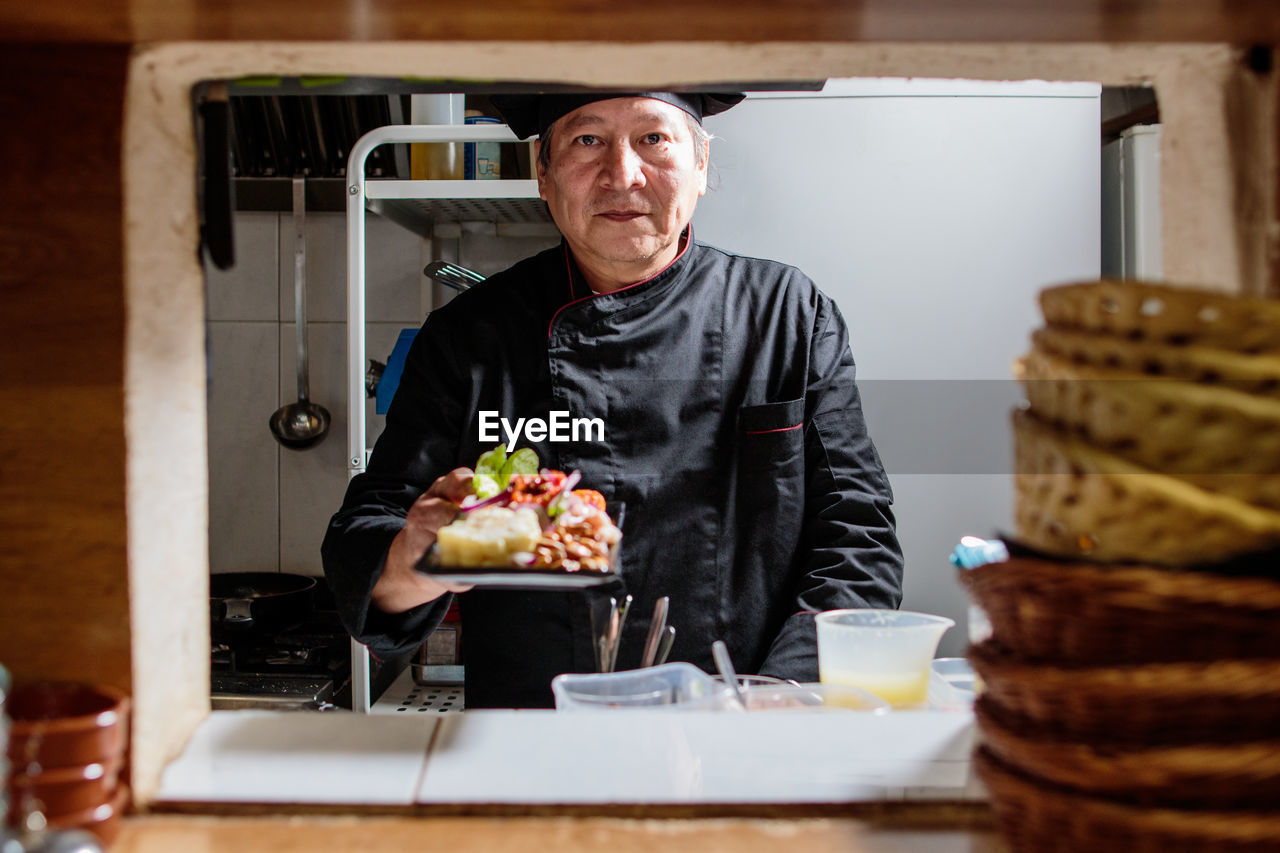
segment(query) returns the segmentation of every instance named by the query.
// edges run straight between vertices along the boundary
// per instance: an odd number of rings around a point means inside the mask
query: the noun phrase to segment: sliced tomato
[[[605,499],[601,493],[593,489],[576,489],[571,493],[582,500],[589,505],[602,512],[606,511],[606,503]]]

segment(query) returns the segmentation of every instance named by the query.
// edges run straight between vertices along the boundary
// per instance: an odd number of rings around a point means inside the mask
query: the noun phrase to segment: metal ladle
[[[298,177],[293,179],[293,219],[295,228],[294,243],[295,247],[294,262],[298,400],[282,407],[270,416],[269,425],[274,436],[283,446],[293,449],[306,449],[323,439],[329,429],[330,415],[325,408],[309,400],[305,266],[305,179]]]

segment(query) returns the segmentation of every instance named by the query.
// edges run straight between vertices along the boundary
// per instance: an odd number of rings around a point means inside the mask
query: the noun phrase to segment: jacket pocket
[[[739,465],[742,473],[752,480],[751,469],[784,467],[796,461],[797,457],[802,456],[804,427],[804,402],[802,398],[795,400],[740,407],[738,419]]]
[[[770,524],[777,520],[777,513],[793,504],[803,491],[804,462],[804,398],[795,400],[740,407],[738,420],[736,466],[738,507],[746,513],[739,521]]]
[[[743,406],[739,408],[739,430],[746,436],[774,435],[802,430],[805,400],[801,398],[796,400]]]

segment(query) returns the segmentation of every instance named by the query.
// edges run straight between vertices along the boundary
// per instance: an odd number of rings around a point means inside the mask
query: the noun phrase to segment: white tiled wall
[[[320,443],[302,451],[280,447],[269,431],[268,418],[277,408],[296,399],[293,218],[289,213],[239,213],[236,222],[236,266],[226,272],[207,267],[209,358],[210,559],[211,571],[283,571],[320,576],[319,549],[327,521],[340,504],[347,483],[346,446],[347,407],[345,215],[337,213],[307,214],[306,235],[310,399],[331,412],[330,431]],[[368,218],[367,355],[385,362],[401,329],[421,325],[420,286],[422,243],[419,237],[387,221]],[[370,399],[367,414],[371,442],[383,425]]]
[[[280,384],[278,375],[279,331],[275,322],[218,321],[209,323],[209,411],[210,565],[216,571],[274,569],[279,546],[278,477],[279,446],[268,431],[268,417],[278,404]]]
[[[206,265],[209,370],[210,565],[213,572],[274,570],[321,576],[319,549],[329,517],[339,507],[347,483],[346,222],[343,213],[309,213],[306,220],[306,260],[310,399],[331,412],[330,431],[320,443],[301,451],[281,447],[269,432],[268,419],[277,408],[297,399],[294,309],[294,227],[292,213],[238,213],[235,234],[236,266],[225,272]],[[366,218],[366,356],[386,362],[402,328],[419,328],[423,319],[421,273],[425,246],[418,236],[378,216]],[[558,238],[501,238],[469,235],[463,241],[460,261],[488,275],[555,242]],[[385,422],[368,399],[366,413],[370,444],[378,437]]]

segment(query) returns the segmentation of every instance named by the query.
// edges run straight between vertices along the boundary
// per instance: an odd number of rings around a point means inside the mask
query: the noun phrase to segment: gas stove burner
[[[225,637],[211,644],[211,698],[214,709],[262,708],[323,710],[334,707],[333,701],[349,689],[350,667],[350,648],[347,635],[335,618],[325,619],[323,614],[273,635]]]
[[[330,710],[337,707],[333,701],[342,685],[336,684],[332,678],[288,675],[243,675],[214,673],[211,680],[211,705],[214,710],[264,709],[279,710]]]
[[[314,649],[300,648],[296,649],[281,649],[278,654],[265,658],[264,662],[268,665],[286,666],[291,665],[307,665],[318,654],[318,650]]]

